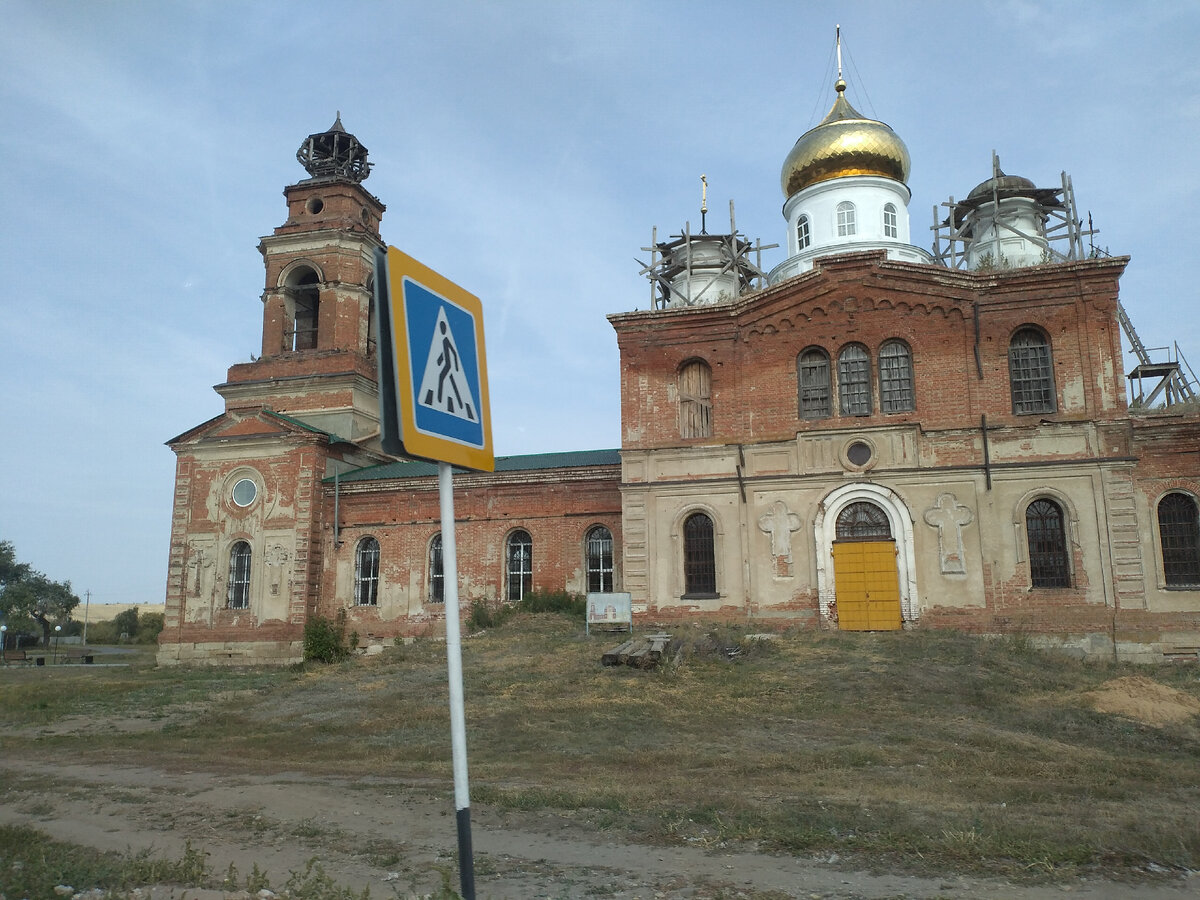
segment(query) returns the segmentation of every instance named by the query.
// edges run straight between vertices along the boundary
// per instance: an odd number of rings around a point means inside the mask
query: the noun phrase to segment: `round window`
[[[257,486],[255,482],[248,478],[242,478],[235,483],[232,492],[232,497],[235,504],[241,507],[247,507],[253,503],[257,495]]]
[[[323,201],[319,198],[312,198],[307,202],[306,207],[307,211],[311,214],[318,214],[322,212],[324,205]]]
[[[873,453],[871,446],[863,441],[857,441],[848,446],[846,453],[846,457],[849,462],[856,466],[864,466],[871,460]]]

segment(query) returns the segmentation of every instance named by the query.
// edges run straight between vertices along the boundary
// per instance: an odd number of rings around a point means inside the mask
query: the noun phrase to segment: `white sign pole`
[[[454,509],[451,464],[438,461],[438,477],[442,540],[444,597],[453,765],[459,860],[460,884],[463,900],[475,900],[470,818],[464,701],[462,674],[460,619]]]

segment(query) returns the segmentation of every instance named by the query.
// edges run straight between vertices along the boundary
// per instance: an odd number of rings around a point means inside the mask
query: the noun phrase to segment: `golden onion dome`
[[[823,121],[800,137],[786,158],[782,169],[781,182],[785,198],[811,185],[843,176],[870,175],[886,177],[905,183],[910,170],[910,158],[906,145],[886,123],[864,117],[849,104],[845,97],[846,84],[840,77],[836,85],[837,98]]]

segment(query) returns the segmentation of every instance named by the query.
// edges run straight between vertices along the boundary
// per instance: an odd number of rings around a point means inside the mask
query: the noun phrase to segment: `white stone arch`
[[[317,285],[325,284],[325,276],[322,267],[307,257],[302,257],[290,261],[280,272],[277,280],[276,289],[284,289],[294,286],[297,273],[301,270],[311,270],[315,275]]]
[[[873,503],[885,512],[897,549],[897,566],[902,620],[906,622],[915,622],[920,614],[916,604],[917,592],[913,518],[906,502],[890,488],[870,482],[860,482],[841,486],[831,491],[820,503],[814,522],[815,557],[817,566],[817,577],[821,615],[827,622],[832,616],[832,608],[836,595],[832,558],[832,545],[836,537],[836,524],[839,513],[852,503],[863,501]]]

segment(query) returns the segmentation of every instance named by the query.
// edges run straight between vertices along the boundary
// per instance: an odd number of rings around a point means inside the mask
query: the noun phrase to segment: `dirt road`
[[[226,772],[172,772],[151,768],[9,757],[0,761],[10,787],[0,798],[0,823],[30,825],[64,841],[118,851],[151,849],[157,854],[178,859],[188,842],[207,853],[212,871],[223,875],[232,864],[243,879],[257,865],[276,890],[314,858],[336,882],[379,898],[420,896],[438,889],[446,872],[457,887],[456,836],[452,797],[445,787],[367,779],[340,779],[285,772],[267,775],[239,771],[234,759]],[[995,898],[1030,900],[1068,895],[1098,900],[1167,900],[1200,896],[1200,875],[1138,885],[1083,880],[1053,885],[1018,885],[1003,881],[953,877],[932,879],[844,870],[845,861],[794,857],[718,847],[661,847],[637,844],[586,829],[568,814],[499,812],[478,805],[472,809],[477,895],[481,900],[534,900],[538,898],[748,898],[752,900],[787,898]],[[194,889],[187,897],[202,900]]]

